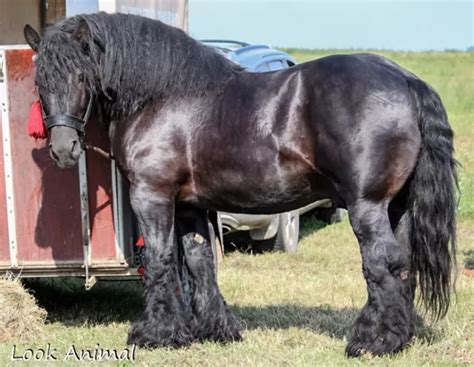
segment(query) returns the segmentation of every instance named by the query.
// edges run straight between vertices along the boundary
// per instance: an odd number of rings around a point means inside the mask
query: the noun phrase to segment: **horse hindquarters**
[[[438,96],[424,83],[418,80],[409,80],[409,84],[417,102],[419,121],[415,121],[420,132],[420,153],[415,157],[416,164],[411,175],[403,180],[404,193],[400,192],[401,188],[388,191],[392,193],[383,197],[374,196],[369,185],[357,189],[358,195],[347,204],[351,223],[360,244],[364,271],[369,295],[368,300],[357,319],[346,351],[349,356],[356,356],[365,351],[377,354],[397,352],[405,346],[412,336],[415,322],[414,297],[417,274],[419,279],[422,299],[435,317],[445,314],[449,304],[450,276],[454,250],[455,228],[455,203],[454,184],[456,177],[453,155],[452,132],[447,122],[445,111]],[[408,162],[407,157],[403,157],[404,150],[398,149],[398,155]],[[394,171],[397,164],[392,163],[385,169]],[[353,182],[367,182],[363,176]],[[397,212],[406,212],[401,215]]]

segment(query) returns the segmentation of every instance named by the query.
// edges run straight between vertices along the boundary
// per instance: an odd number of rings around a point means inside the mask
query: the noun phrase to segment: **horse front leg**
[[[210,340],[222,342],[236,341],[241,340],[240,327],[239,321],[226,304],[218,288],[210,235],[207,211],[192,208],[183,210],[177,212],[177,230],[184,252],[186,265],[191,275],[194,286],[194,290],[192,298],[193,325],[192,330],[195,337],[200,340]]]
[[[131,201],[132,207],[138,219],[140,229],[144,237],[146,246],[145,261],[146,265],[145,280],[145,308],[139,320],[133,323],[128,339],[128,344],[135,344],[142,347],[153,347],[164,346],[177,347],[189,345],[194,339],[190,329],[191,321],[191,315],[185,312],[185,306],[181,284],[179,279],[177,263],[177,246],[174,223],[175,209],[174,199],[143,188],[131,188]]]
[[[346,350],[347,355],[353,357],[366,352],[378,355],[400,351],[409,341],[413,333],[414,311],[413,299],[414,285],[414,274],[411,268],[410,250],[395,238],[390,222],[386,202],[374,202],[369,200],[361,199],[348,207],[351,224],[360,244],[363,264],[363,272],[367,283],[368,295],[368,300],[356,320],[352,334]],[[398,238],[403,239],[401,233]]]

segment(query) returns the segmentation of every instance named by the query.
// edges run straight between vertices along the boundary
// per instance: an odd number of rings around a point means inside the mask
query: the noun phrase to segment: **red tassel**
[[[135,246],[138,247],[144,247],[145,245],[144,237],[142,234],[137,240]]]
[[[46,139],[48,135],[47,131],[44,124],[42,110],[41,105],[39,100],[36,100],[32,105],[30,109],[28,124],[28,135],[37,139]]]

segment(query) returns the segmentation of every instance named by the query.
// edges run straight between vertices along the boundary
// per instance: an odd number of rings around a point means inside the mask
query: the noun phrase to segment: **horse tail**
[[[419,127],[421,134],[421,148],[414,172],[410,190],[411,234],[412,257],[414,269],[417,273],[420,290],[420,300],[426,310],[430,312],[434,320],[444,317],[449,307],[452,284],[452,273],[456,266],[455,252],[456,248],[456,221],[455,214],[457,205],[456,192],[458,185],[456,170],[457,163],[453,156],[453,132],[449,124],[446,112],[439,96],[429,85],[416,78],[409,78],[407,82],[413,93],[419,112]]]

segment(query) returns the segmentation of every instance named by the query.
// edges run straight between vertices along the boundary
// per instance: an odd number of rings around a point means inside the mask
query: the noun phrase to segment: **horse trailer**
[[[52,3],[44,0],[37,0],[25,4],[7,0],[7,4],[2,5],[0,33],[0,101],[1,105],[0,126],[0,253],[0,275],[8,272],[22,277],[85,276],[86,288],[90,288],[99,277],[138,277],[142,248],[136,245],[139,237],[130,207],[126,186],[113,162],[91,149],[82,155],[78,167],[68,170],[60,170],[50,160],[46,140],[35,140],[27,136],[27,125],[30,106],[38,97],[35,87],[35,70],[32,50],[24,44],[23,27],[27,22],[40,29],[66,16],[100,10],[135,13],[158,19],[177,27],[187,30],[187,0],[170,1],[162,0],[137,4],[133,1],[123,0],[106,1],[100,0],[87,0],[80,3],[65,0]],[[108,134],[93,122],[87,125],[91,138],[90,144],[107,151]]]

